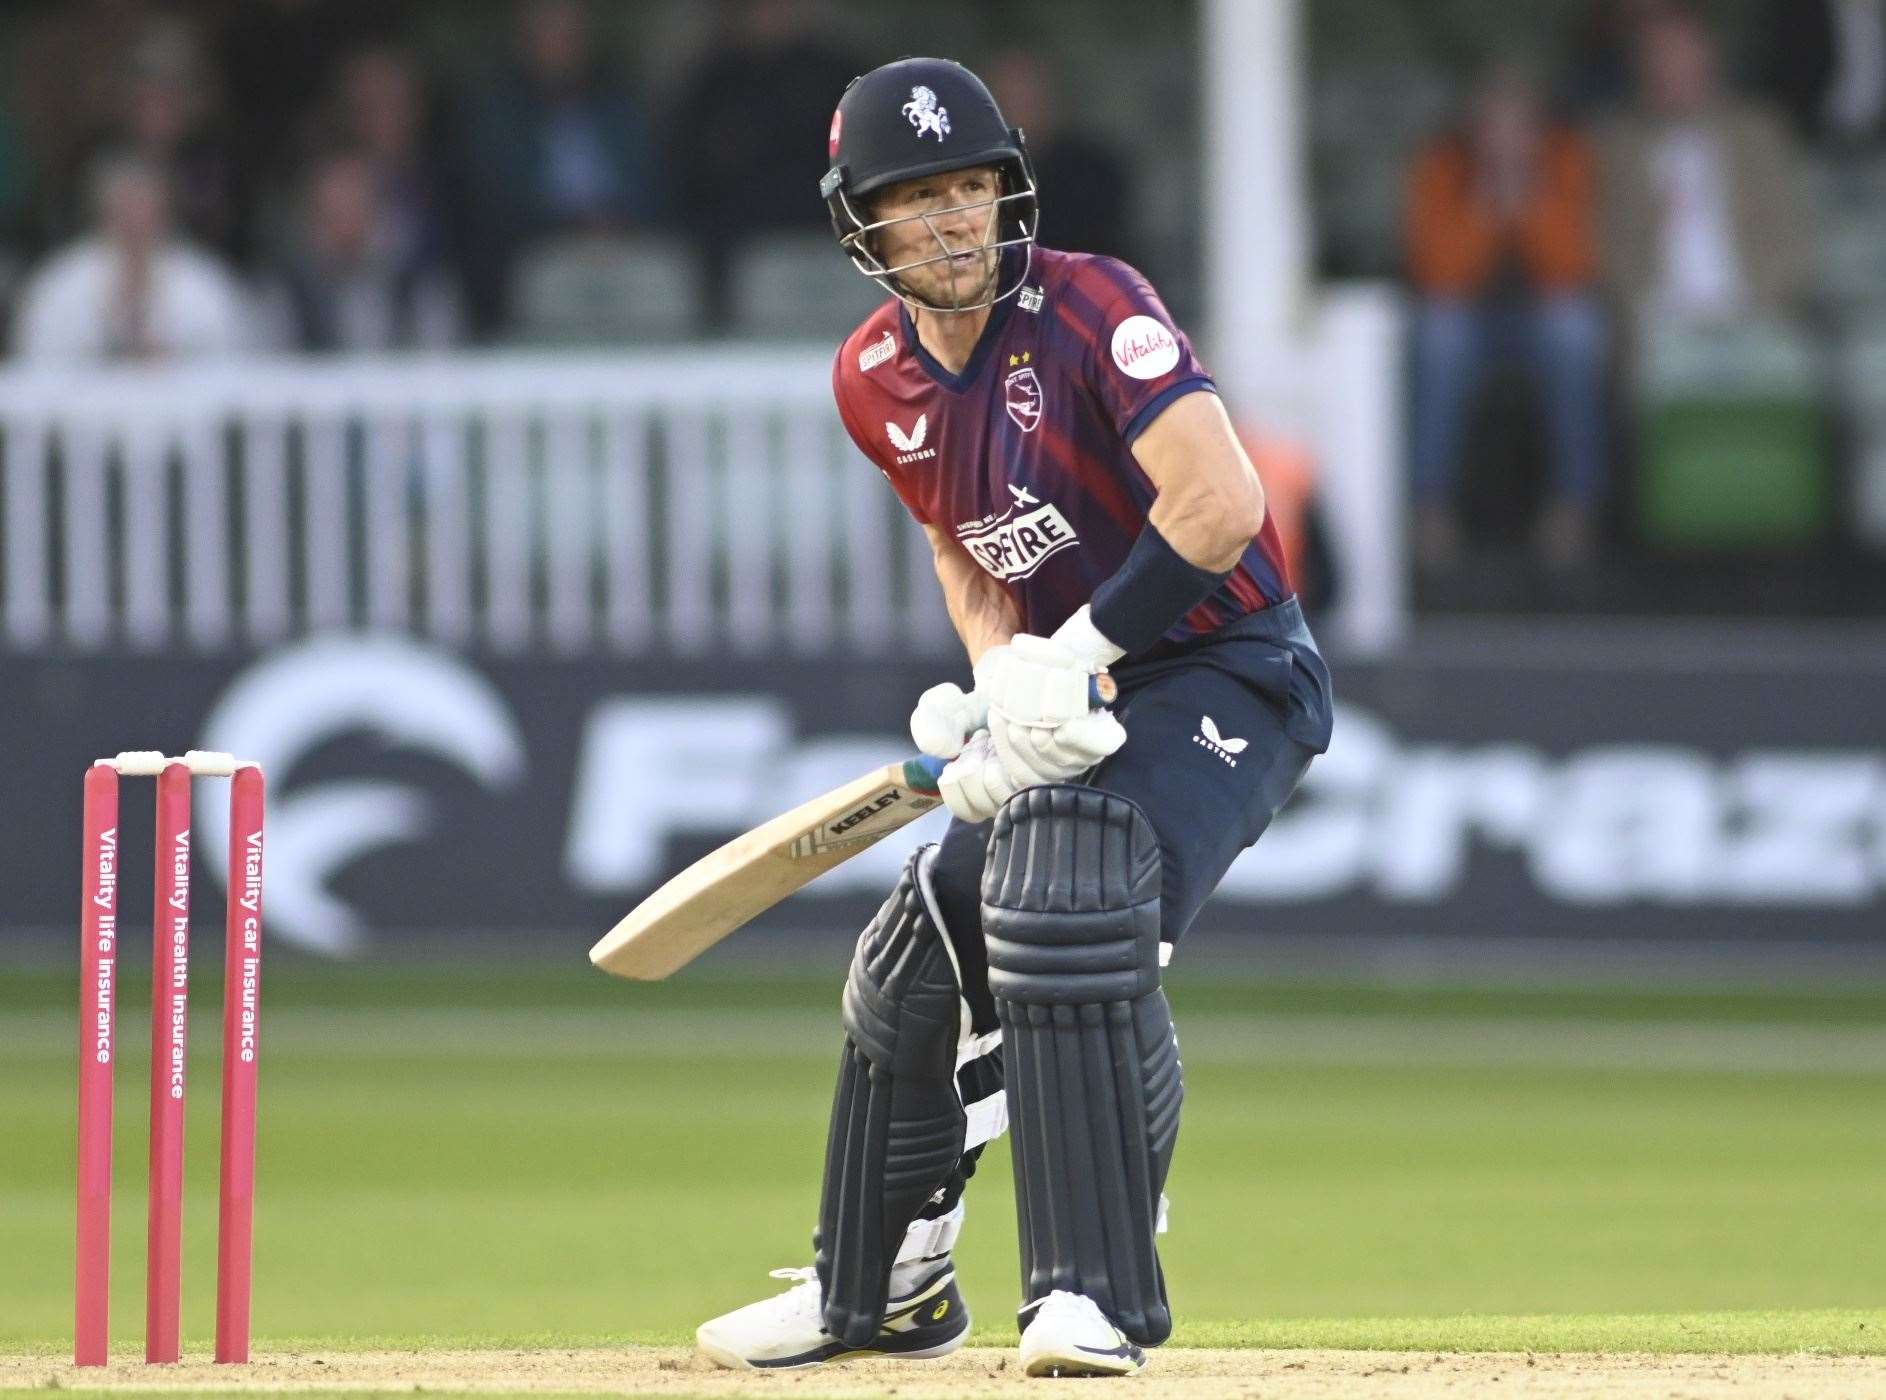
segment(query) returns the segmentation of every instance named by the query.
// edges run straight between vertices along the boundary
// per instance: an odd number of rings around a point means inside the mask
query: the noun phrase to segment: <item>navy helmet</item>
[[[1038,220],[1037,188],[1021,129],[1007,125],[989,88],[966,67],[944,58],[901,58],[851,81],[833,115],[828,144],[829,169],[820,184],[840,243],[858,270],[913,307],[936,311],[962,311],[982,308],[1015,293],[1027,279]],[[897,220],[872,221],[868,196],[899,181],[982,165],[996,167],[1000,180],[991,245],[1001,266],[985,297],[973,303],[933,304],[913,294],[899,277],[913,268],[946,261],[952,253],[929,220],[936,211],[910,216],[924,220],[937,244],[937,253],[892,267],[879,257],[872,234]],[[1023,247],[1024,257],[1008,257],[1001,250]]]

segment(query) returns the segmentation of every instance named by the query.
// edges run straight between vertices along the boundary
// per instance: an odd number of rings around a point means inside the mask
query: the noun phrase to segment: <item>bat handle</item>
[[[920,755],[904,762],[905,781],[912,787],[932,794],[938,790],[941,772],[949,761],[930,755]],[[1089,695],[1090,706],[1097,709],[1111,704],[1118,696],[1117,685],[1111,676],[1103,672],[1090,678]]]

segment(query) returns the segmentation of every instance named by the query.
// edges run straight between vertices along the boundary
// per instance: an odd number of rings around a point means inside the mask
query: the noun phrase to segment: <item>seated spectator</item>
[[[448,257],[446,198],[438,175],[440,163],[429,139],[429,116],[423,82],[408,53],[384,44],[361,50],[346,61],[339,75],[334,123],[341,144],[353,149],[370,168],[384,225],[397,257],[442,260]]]
[[[462,319],[454,290],[437,259],[407,240],[387,205],[373,165],[364,154],[348,151],[322,158],[307,177],[297,224],[299,236],[281,261],[265,295],[265,315],[273,344],[305,352],[367,352],[449,348],[461,339]]]
[[[194,33],[177,20],[154,22],[132,47],[118,117],[106,138],[109,148],[126,150],[162,170],[168,179],[176,223],[192,241],[228,254],[236,218],[235,177],[230,153],[215,129],[210,86]]]
[[[238,282],[216,259],[173,237],[170,195],[162,170],[133,156],[112,156],[100,162],[93,179],[96,231],[56,254],[27,280],[15,329],[15,352],[29,360],[161,359],[233,354],[244,347],[244,302]]]
[[[1886,0],[1768,0],[1762,37],[1761,66],[1765,92],[1789,112],[1801,137],[1841,146],[1873,145],[1886,136]]]
[[[1598,143],[1600,260],[1607,283],[1638,326],[1727,326],[1750,314],[1785,314],[1797,305],[1808,285],[1812,262],[1808,236],[1790,174],[1793,155],[1786,129],[1769,110],[1724,90],[1718,75],[1717,45],[1701,21],[1687,10],[1669,6],[1649,18],[1640,29],[1635,54],[1638,87],[1634,103],[1602,129]]]
[[[1593,516],[1604,492],[1607,468],[1604,387],[1607,335],[1595,288],[1591,154],[1582,136],[1547,119],[1537,86],[1517,67],[1501,66],[1488,73],[1474,95],[1464,128],[1429,143],[1416,159],[1408,211],[1409,267],[1416,295],[1412,339],[1412,461],[1417,560],[1426,568],[1447,567],[1458,560],[1459,544],[1455,497],[1469,407],[1491,364],[1515,361],[1534,380],[1543,408],[1549,449],[1550,495],[1537,527],[1537,543],[1547,565],[1566,568],[1587,562],[1593,546]]]
[[[528,0],[519,7],[517,60],[484,85],[460,132],[469,216],[468,270],[480,323],[489,328],[500,318],[511,264],[524,243],[550,233],[604,231],[651,223],[663,210],[650,125],[627,82],[594,48],[589,8],[579,0]]]
[[[1139,265],[1128,221],[1135,206],[1129,165],[1121,151],[1099,134],[1063,126],[1056,81],[1049,65],[1033,51],[1017,49],[1002,53],[984,70],[1006,119],[1023,130],[1043,199],[1039,238],[1048,247],[1108,255]]]
[[[788,230],[829,231],[829,218],[816,190],[826,168],[824,140],[839,94],[867,67],[832,41],[817,24],[816,11],[802,0],[719,0],[709,47],[682,82],[669,127],[680,216],[702,251],[710,319],[721,325],[726,317],[727,267],[740,240],[752,234]]]
[[[384,0],[245,0],[220,7],[225,17],[218,27],[216,47],[218,75],[230,110],[241,115],[230,131],[239,171],[251,195],[291,183],[301,157],[316,145],[320,104],[344,58],[367,45],[388,40],[410,16],[411,6],[386,4]]]

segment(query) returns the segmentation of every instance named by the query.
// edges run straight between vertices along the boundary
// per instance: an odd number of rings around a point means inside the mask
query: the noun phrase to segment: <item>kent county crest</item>
[[[951,132],[947,109],[939,105],[937,96],[933,90],[925,86],[917,86],[912,89],[910,101],[902,106],[902,113],[915,129],[919,141],[927,133],[934,133],[939,143]]]
[[[1033,431],[1040,421],[1043,397],[1043,392],[1033,367],[1018,370],[1009,374],[1005,381],[1005,405],[1010,418],[1025,432]]]

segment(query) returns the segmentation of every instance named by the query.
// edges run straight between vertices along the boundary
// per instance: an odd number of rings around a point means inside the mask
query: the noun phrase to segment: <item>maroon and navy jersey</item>
[[[1019,605],[1024,631],[1051,634],[1120,567],[1145,523],[1156,492],[1130,450],[1138,434],[1175,398],[1216,387],[1149,283],[1132,268],[1111,258],[1039,248],[1021,291],[997,304],[962,374],[951,375],[921,346],[904,304],[890,300],[845,341],[834,362],[833,387],[841,418],[859,449],[883,471],[918,522],[947,529]],[[1221,587],[1166,634],[1166,641],[1184,642],[1292,596],[1281,544],[1269,517]]]

